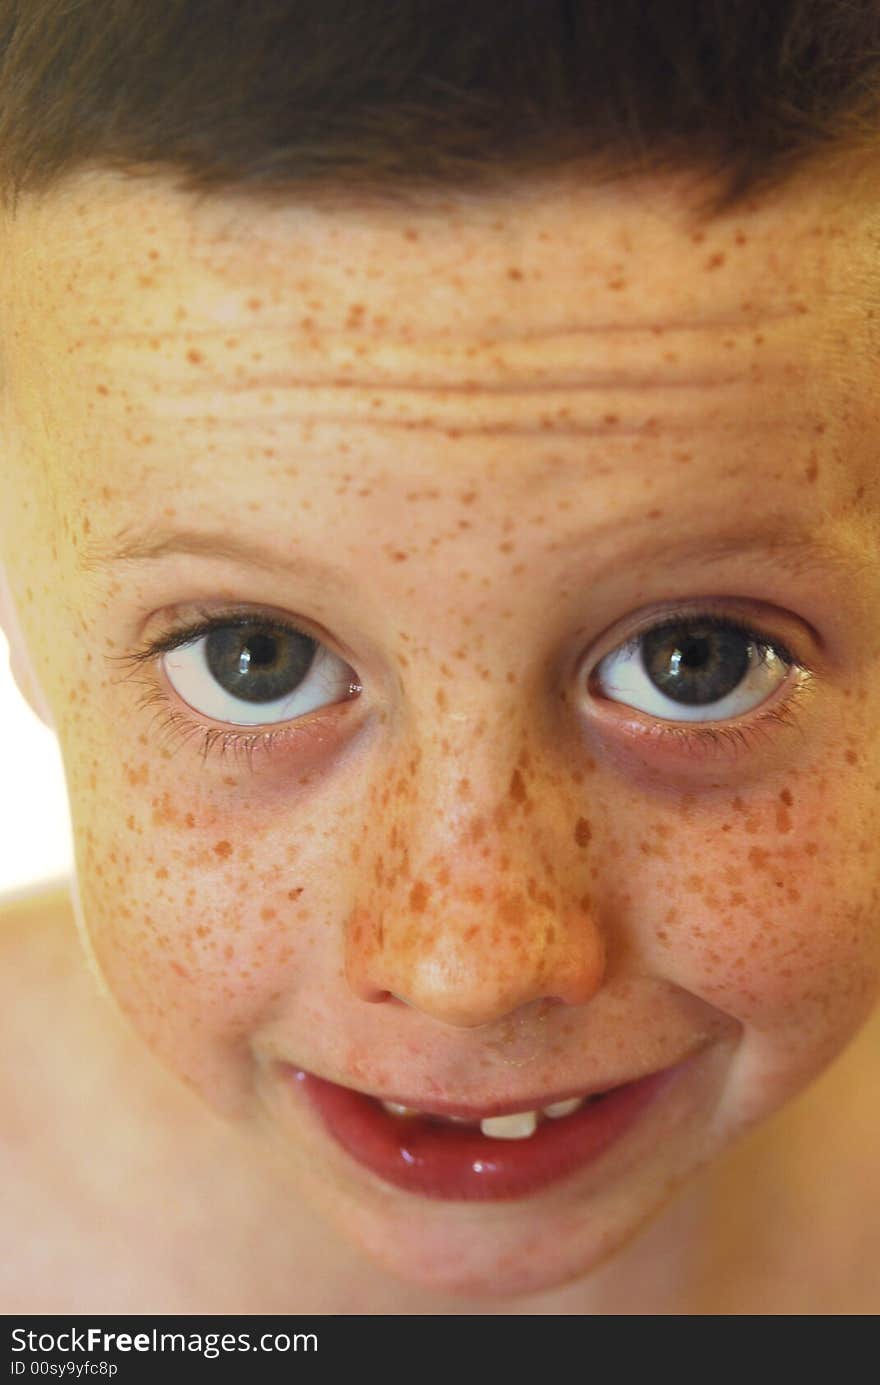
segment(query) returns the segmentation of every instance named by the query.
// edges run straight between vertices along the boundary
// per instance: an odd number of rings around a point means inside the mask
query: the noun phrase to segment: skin
[[[3,230],[3,448],[0,543],[8,581],[4,618],[21,687],[57,730],[68,782],[77,862],[76,920],[98,976],[137,1037],[277,1171],[275,1218],[294,1233],[305,1208],[329,1217],[339,1238],[421,1293],[475,1302],[556,1291],[582,1311],[600,1266],[636,1262],[624,1247],[681,1185],[818,1078],[870,1018],[880,991],[880,867],[874,842],[880,799],[880,678],[874,200],[815,176],[704,225],[679,179],[602,188],[558,180],[414,208],[195,200],[165,184],[91,173],[25,205]],[[278,1066],[284,1061],[360,1090],[406,1101],[536,1105],[558,1093],[611,1086],[693,1058],[620,1152],[537,1197],[493,1205],[437,1203],[385,1188],[331,1144]],[[247,759],[163,731],[150,687],[187,712],[158,666],[115,663],[200,611],[233,606],[291,621],[331,650],[332,691],[288,739]],[[638,626],[684,604],[742,618],[811,671],[792,713],[756,724],[758,712],[792,697],[792,675],[729,721],[751,733],[744,743],[657,740],[658,717],[601,696],[587,675]],[[211,552],[115,561],[109,555],[142,537],[186,528],[247,540],[264,557],[253,566]],[[667,1219],[664,1246],[710,1240]],[[823,557],[783,554],[790,536],[809,534]],[[205,700],[195,721],[230,729]],[[340,702],[350,673],[361,691]]]

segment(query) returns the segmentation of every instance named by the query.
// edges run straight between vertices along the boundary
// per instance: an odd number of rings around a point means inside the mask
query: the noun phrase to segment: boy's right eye
[[[215,616],[208,624],[178,632],[175,647],[165,652],[161,662],[169,682],[183,701],[197,713],[220,723],[245,726],[263,726],[287,721],[349,697],[355,680],[349,666],[318,641],[293,627],[248,616]]]

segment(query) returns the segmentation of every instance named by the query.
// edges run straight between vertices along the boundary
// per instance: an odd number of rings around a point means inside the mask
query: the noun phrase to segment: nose
[[[589,909],[551,910],[521,894],[460,887],[449,891],[420,917],[390,910],[354,913],[347,936],[345,968],[348,984],[360,999],[376,1002],[395,998],[449,1026],[469,1028],[493,1023],[533,1001],[545,999],[585,1005],[602,985],[606,952]]]
[[[345,975],[351,990],[364,1001],[398,1000],[447,1025],[470,1028],[490,1024],[534,1001],[553,1000],[573,1005],[586,1004],[602,985],[606,951],[586,885],[585,853],[570,828],[571,814],[553,811],[525,816],[521,791],[518,804],[473,817],[455,832],[442,852],[419,850],[442,843],[443,826],[437,813],[425,832],[416,811],[406,827],[393,828],[390,866],[388,840],[378,849],[369,874],[374,886],[350,913],[345,935]]]

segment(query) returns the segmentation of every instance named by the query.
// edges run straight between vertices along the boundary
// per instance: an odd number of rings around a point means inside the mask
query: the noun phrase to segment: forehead
[[[595,533],[626,509],[636,489],[658,516],[680,501],[683,483],[721,516],[741,508],[760,474],[768,526],[796,505],[808,528],[817,507],[832,515],[868,462],[869,370],[873,337],[874,212],[829,186],[801,186],[701,226],[682,183],[668,180],[601,189],[551,180],[502,195],[459,197],[418,209],[294,204],[272,207],[242,198],[199,203],[167,186],[95,173],[27,206],[5,232],[5,372],[14,423],[60,485],[96,499],[96,529],[104,538],[129,529],[135,518],[198,511],[228,522],[230,496],[265,518],[261,496],[279,496],[308,528],[324,513],[329,537],[340,520],[339,492],[396,525],[412,522],[402,502],[417,483],[462,497],[488,480],[497,501],[515,508],[536,491],[556,500],[555,521],[587,494]]]

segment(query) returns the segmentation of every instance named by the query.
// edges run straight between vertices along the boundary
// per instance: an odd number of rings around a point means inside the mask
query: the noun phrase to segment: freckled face
[[[880,611],[869,214],[812,187],[699,229],[673,184],[619,192],[557,186],[418,212],[196,205],[161,185],[127,186],[105,175],[78,180],[6,228],[3,552],[38,675],[54,712],[71,795],[83,931],[111,990],[149,1046],[226,1117],[277,1148],[294,1181],[395,1274],[447,1289],[498,1294],[546,1287],[589,1271],[631,1234],[674,1185],[819,1072],[860,1026],[878,995],[878,862],[873,845],[880,792]],[[345,1159],[290,1101],[281,1061],[369,1093],[480,1105],[625,1082],[703,1052],[658,1126],[623,1159],[544,1195],[481,1210],[390,1192]],[[654,638],[651,668],[667,681],[625,682],[620,648],[676,615],[672,644]],[[202,644],[133,662],[147,644],[223,612],[209,668]],[[320,648],[307,705],[279,702],[286,668]],[[710,612],[758,633],[763,655],[732,629],[681,629],[682,618]],[[263,645],[236,642],[230,614],[263,619]],[[751,647],[749,678],[737,694],[730,670]]]

